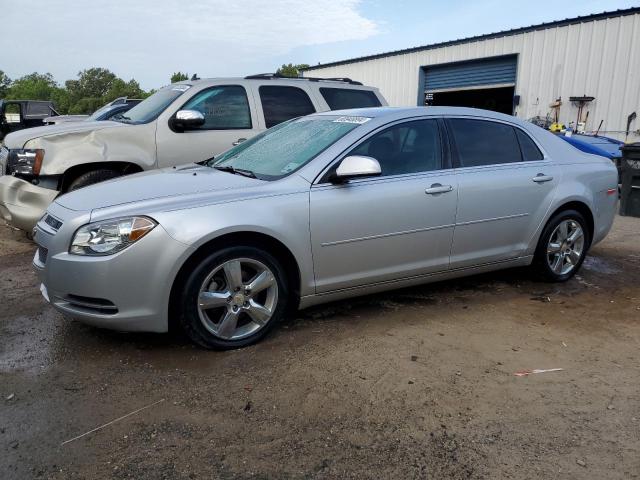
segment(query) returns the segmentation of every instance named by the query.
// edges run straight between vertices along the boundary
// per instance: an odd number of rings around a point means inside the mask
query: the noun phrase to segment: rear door
[[[560,169],[547,158],[533,139],[523,130],[508,123],[487,119],[465,117],[447,119],[446,123],[452,140],[452,148],[459,192],[457,217],[451,254],[451,268],[460,268],[517,258],[523,254],[535,232],[549,209],[560,178]]]
[[[336,185],[326,181],[332,170],[318,183],[313,185],[310,194],[310,228],[316,280],[316,289],[318,293],[417,276],[447,269],[455,219],[457,194],[456,175],[448,167],[447,156],[443,153],[439,123],[434,119],[423,119],[397,123],[374,134],[352,149],[347,155],[366,155],[380,161],[382,176],[350,181],[345,184]]]

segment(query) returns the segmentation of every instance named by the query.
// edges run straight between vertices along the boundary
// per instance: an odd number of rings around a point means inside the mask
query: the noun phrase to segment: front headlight
[[[11,149],[9,152],[7,164],[7,175],[39,175],[45,151],[42,149]]]
[[[146,217],[127,217],[88,224],[78,229],[75,234],[69,249],[69,253],[79,255],[91,255],[95,256],[110,255],[122,250],[135,242],[144,236],[158,224],[151,219]]]

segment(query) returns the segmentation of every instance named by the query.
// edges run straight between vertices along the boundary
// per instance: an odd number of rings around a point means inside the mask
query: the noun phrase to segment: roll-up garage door
[[[514,86],[516,79],[517,55],[494,57],[483,59],[451,63],[425,67],[425,92],[433,92],[451,90],[459,90],[495,86]]]

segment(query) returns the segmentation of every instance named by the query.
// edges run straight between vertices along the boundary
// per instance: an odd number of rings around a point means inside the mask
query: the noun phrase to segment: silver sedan
[[[196,344],[208,348],[232,348],[248,345],[264,337],[290,310],[354,296],[511,267],[531,265],[538,276],[551,281],[566,281],[578,271],[590,247],[603,239],[611,228],[617,202],[617,172],[610,160],[580,152],[554,135],[516,118],[482,110],[432,107],[363,109],[317,114],[283,123],[203,164],[147,172],[83,189],[57,198],[37,225],[35,237],[39,247],[34,259],[44,297],[58,310],[83,322],[111,329],[164,332],[175,322]]]

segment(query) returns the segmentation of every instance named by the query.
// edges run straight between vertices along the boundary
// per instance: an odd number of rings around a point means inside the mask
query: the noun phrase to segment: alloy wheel
[[[571,272],[579,263],[583,255],[585,243],[584,232],[580,224],[571,218],[560,222],[553,231],[549,239],[547,247],[547,261],[549,266],[554,273],[558,275],[565,275]]]
[[[263,263],[254,259],[246,258],[238,258],[226,261],[217,267],[207,276],[200,289],[198,296],[198,313],[203,326],[213,335],[224,340],[238,340],[252,335],[262,328],[271,320],[278,301],[278,284],[272,271]]]

